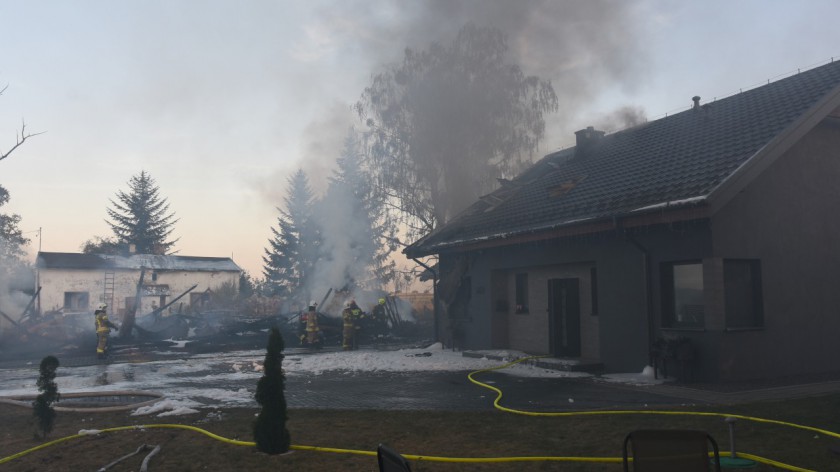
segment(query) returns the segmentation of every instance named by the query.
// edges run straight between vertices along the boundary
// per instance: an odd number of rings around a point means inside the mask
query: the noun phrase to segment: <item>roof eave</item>
[[[412,245],[402,250],[407,257],[414,258],[450,252],[461,252],[562,238],[607,232],[623,228],[631,228],[708,218],[711,214],[704,198],[702,203],[685,206],[656,208],[648,211],[632,211],[583,221],[565,222],[543,228],[532,228],[516,232],[502,233],[464,240],[436,244],[425,247],[416,247]]]

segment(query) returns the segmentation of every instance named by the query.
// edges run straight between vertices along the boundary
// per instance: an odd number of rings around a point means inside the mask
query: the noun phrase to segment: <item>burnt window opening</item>
[[[154,282],[157,281],[158,277],[158,276],[157,272],[152,272],[151,276],[151,280]]]
[[[77,311],[87,310],[89,307],[89,292],[64,292],[64,310]]]
[[[597,273],[597,269],[593,266],[590,270],[590,283],[591,291],[590,289],[591,299],[591,316],[598,316],[598,294]]]
[[[528,296],[528,273],[519,273],[515,275],[515,313],[520,314],[524,314],[529,313]]]
[[[663,328],[684,329],[701,329],[705,327],[705,314],[703,272],[703,266],[701,261],[663,263],[661,267],[662,301],[662,324]]]
[[[763,309],[763,302],[760,261],[756,260],[724,260],[724,284],[726,329],[762,328],[764,324]]]

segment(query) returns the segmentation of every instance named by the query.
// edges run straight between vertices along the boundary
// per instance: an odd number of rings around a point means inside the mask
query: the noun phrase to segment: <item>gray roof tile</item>
[[[120,270],[138,270],[142,268],[153,270],[208,271],[233,271],[240,272],[241,268],[230,258],[163,255],[137,254],[129,256],[116,256],[97,254],[39,252],[36,263],[38,268],[67,269]]]
[[[549,154],[512,181],[520,186],[517,190],[496,190],[502,199],[485,198],[474,204],[447,224],[408,247],[405,252],[410,255],[433,254],[441,249],[466,243],[564,226],[585,220],[594,220],[622,215],[670,202],[693,204],[701,202],[728,177],[822,99],[840,86],[840,60],[705,105],[605,136],[580,156],[572,148]]]

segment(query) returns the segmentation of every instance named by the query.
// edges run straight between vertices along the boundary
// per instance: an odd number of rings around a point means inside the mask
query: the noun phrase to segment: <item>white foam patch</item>
[[[81,429],[83,430],[79,430],[77,434],[82,435],[96,435],[100,434],[103,430],[93,429]]]
[[[182,359],[169,359],[133,364],[111,364],[76,367],[58,367],[56,382],[61,393],[90,392],[122,390],[142,390],[160,393],[166,398],[150,406],[137,408],[133,414],[140,415],[156,414],[175,415],[194,413],[201,408],[255,405],[254,392],[263,370],[264,349],[221,353],[208,353],[192,356],[181,353]],[[529,356],[523,352],[511,350],[483,351],[479,354],[507,359],[507,361],[485,358],[464,357],[462,353],[444,349],[437,343],[424,348],[383,351],[365,349],[347,352],[304,352],[293,349],[291,354],[287,353],[282,366],[289,377],[318,375],[327,372],[338,372],[350,376],[368,372],[396,373],[417,372],[467,372],[497,367],[511,360]],[[0,369],[0,396],[37,395],[37,367],[30,367],[14,369]],[[554,370],[525,363],[520,363],[494,372],[517,377],[566,378],[590,376],[585,373]],[[639,373],[611,374],[601,377],[602,381],[644,385],[663,383],[663,379],[653,379],[652,369],[648,366]]]
[[[159,417],[168,416],[199,413],[194,407],[199,407],[202,405],[197,402],[186,400],[164,399],[151,405],[140,407],[130,413],[134,416],[150,415],[155,414]]]

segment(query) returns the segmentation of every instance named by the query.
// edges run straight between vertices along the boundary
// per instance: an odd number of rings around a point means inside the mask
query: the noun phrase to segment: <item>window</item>
[[[724,260],[724,281],[726,328],[757,328],[763,326],[763,310],[760,263],[756,260]]]
[[[520,314],[529,313],[528,302],[528,273],[520,273],[515,275],[515,298],[516,308],[515,312]]]
[[[590,293],[591,297],[591,316],[598,316],[598,311],[597,270],[594,266],[590,270],[590,281],[591,289]]]
[[[662,265],[662,287],[663,301],[662,322],[664,328],[704,328],[704,300],[703,269],[702,262],[696,262],[666,263]]]
[[[87,310],[89,307],[89,296],[88,292],[64,292],[64,310],[76,311]]]

